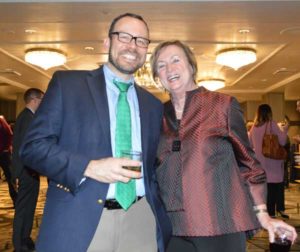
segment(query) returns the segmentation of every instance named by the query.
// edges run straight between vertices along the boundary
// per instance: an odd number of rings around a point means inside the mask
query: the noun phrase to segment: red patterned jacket
[[[259,224],[253,211],[253,206],[265,203],[266,193],[265,174],[249,144],[242,111],[236,99],[230,96],[215,92],[211,92],[201,87],[195,90],[187,92],[185,107],[181,121],[177,122],[174,109],[171,101],[166,103],[161,138],[158,153],[159,166],[157,170],[157,177],[162,198],[173,226],[173,235],[180,236],[211,236],[257,229]]]

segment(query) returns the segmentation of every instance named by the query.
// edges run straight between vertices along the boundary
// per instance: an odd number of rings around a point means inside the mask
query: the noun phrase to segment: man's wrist
[[[88,164],[85,170],[83,175],[85,176],[83,177],[90,177],[90,171],[92,168],[91,167],[93,164],[92,165],[93,161],[92,159]]]

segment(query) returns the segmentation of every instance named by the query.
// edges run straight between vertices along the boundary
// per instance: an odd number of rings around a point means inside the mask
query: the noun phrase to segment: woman
[[[249,133],[250,142],[256,154],[257,159],[260,161],[261,165],[264,170],[266,174],[267,182],[267,209],[270,216],[275,217],[275,210],[284,218],[290,217],[284,213],[284,160],[278,160],[267,158],[262,154],[262,147],[263,137],[265,132],[270,133],[270,131],[278,136],[279,142],[282,146],[286,144],[287,138],[288,123],[280,129],[276,122],[272,120],[272,112],[271,107],[267,104],[262,104],[258,107],[255,119],[254,124]]]
[[[173,236],[169,245],[168,251],[172,252],[181,251],[245,251],[246,243],[246,237],[245,232],[259,228],[260,224],[269,231],[270,241],[274,240],[275,233],[281,235],[286,234],[293,242],[297,236],[294,228],[279,220],[271,219],[267,212],[265,202],[265,173],[255,158],[254,153],[249,144],[242,113],[238,103],[235,99],[227,95],[209,91],[196,85],[197,67],[196,60],[190,49],[179,41],[166,41],[157,46],[151,57],[151,66],[154,79],[158,79],[171,96],[171,100],[165,104],[165,108],[161,139],[158,154],[159,167],[157,169],[157,177],[162,198],[173,226]]]
[[[296,144],[300,144],[300,135],[298,134],[292,137],[292,138],[295,142]],[[296,103],[296,111],[300,112],[300,101],[299,99]]]

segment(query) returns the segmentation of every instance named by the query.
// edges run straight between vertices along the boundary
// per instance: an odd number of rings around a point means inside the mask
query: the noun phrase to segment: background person
[[[13,133],[11,129],[4,116],[0,114],[0,167],[1,167],[3,171],[8,185],[9,193],[9,194],[14,206],[16,197],[16,192],[13,185],[11,175],[11,167],[10,169],[11,164],[12,144]]]
[[[37,243],[37,250],[42,252],[65,251],[80,252],[87,251],[144,252],[164,251],[171,232],[171,227],[157,190],[154,165],[159,138],[162,115],[162,104],[158,99],[134,83],[133,73],[143,65],[146,59],[147,49],[150,42],[148,26],[141,16],[128,13],[116,17],[112,22],[104,44],[109,52],[108,63],[93,71],[59,71],[54,74],[39,110],[27,135],[22,151],[22,158],[26,164],[34,167],[40,173],[45,175],[50,179],[44,213]],[[120,146],[129,144],[128,139],[133,150],[142,151],[143,165],[141,173],[122,168],[122,166],[138,166],[140,162],[119,157]],[[119,197],[119,186],[133,185],[130,182],[135,182],[134,199],[131,206],[125,208]],[[119,134],[128,133],[128,125],[131,125],[130,137],[124,137],[122,142],[117,141]],[[129,119],[131,120],[120,128],[119,124]],[[126,115],[120,121],[119,112]],[[119,106],[121,101],[124,106]]]
[[[241,252],[246,250],[246,237],[245,232],[257,229],[260,225],[268,230],[272,242],[276,233],[280,235],[286,234],[293,242],[297,236],[295,229],[282,221],[270,218],[267,212],[265,201],[266,188],[264,171],[256,159],[253,151],[250,146],[245,126],[243,115],[238,103],[233,97],[215,92],[211,92],[202,87],[196,86],[197,66],[196,60],[190,48],[179,41],[166,41],[157,46],[152,55],[151,62],[153,78],[159,78],[160,83],[170,92],[171,98],[165,105],[162,132],[158,152],[158,164],[157,173],[160,192],[173,226],[173,236],[168,248],[169,252],[186,251],[224,251],[228,252],[235,251]]]
[[[299,134],[294,136],[291,138],[298,144],[300,144],[300,135]],[[300,101],[299,99],[296,103],[296,112],[297,110],[300,114]]]
[[[287,140],[288,123],[282,126],[282,131],[279,127],[276,122],[272,120],[272,111],[271,107],[267,104],[261,104],[257,110],[255,119],[254,124],[249,133],[250,142],[253,147],[257,157],[266,173],[267,183],[267,206],[268,212],[271,217],[275,217],[276,212],[286,219],[290,217],[284,213],[285,208],[284,205],[284,160],[278,160],[272,159],[265,157],[262,153],[262,147],[263,137],[265,133],[270,133],[272,130],[272,134],[277,134],[279,142],[283,147]]]
[[[35,247],[34,243],[31,237],[30,238],[34,219],[34,215],[38,198],[40,181],[39,180],[39,174],[30,167],[25,165],[21,160],[19,156],[19,151],[25,135],[33,119],[33,117],[40,104],[44,94],[40,89],[30,88],[24,94],[25,107],[17,117],[14,127],[13,145],[12,164],[12,178],[17,190],[17,196],[15,204],[15,211],[13,223],[13,243],[15,251],[18,252],[34,251]]]

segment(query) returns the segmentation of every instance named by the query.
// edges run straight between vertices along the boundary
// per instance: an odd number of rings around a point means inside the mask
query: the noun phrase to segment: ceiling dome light
[[[25,52],[25,61],[31,64],[36,65],[46,70],[53,67],[59,66],[65,64],[66,60],[66,56],[62,51],[54,49],[42,48],[32,48],[34,49],[30,49]]]
[[[256,61],[257,59],[255,50],[250,48],[231,48],[233,49],[228,49],[222,50],[217,53],[216,62],[216,63],[230,67],[236,70],[243,66],[250,64]]]
[[[221,79],[209,79],[205,80],[202,80],[198,81],[198,85],[201,86],[202,86],[211,91],[214,91],[222,88],[225,87],[225,81]]]

